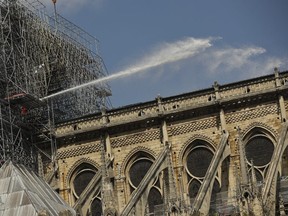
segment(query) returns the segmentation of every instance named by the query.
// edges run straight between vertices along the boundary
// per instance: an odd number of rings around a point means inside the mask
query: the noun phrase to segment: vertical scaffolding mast
[[[33,154],[31,154],[32,148],[28,147],[31,140],[31,135],[25,129],[21,116],[25,112],[24,103],[14,103],[26,93],[29,80],[29,77],[26,72],[27,70],[25,62],[26,55],[25,50],[25,41],[22,40],[24,32],[24,24],[22,21],[22,13],[17,13],[18,7],[17,9],[16,1],[2,1],[0,9],[1,24],[0,35],[0,46],[1,54],[0,61],[1,73],[0,78],[1,82],[0,89],[1,95],[0,106],[1,152],[0,151],[1,163],[9,159],[15,161],[20,161],[29,167],[33,162]],[[20,76],[20,71],[23,71],[23,75]]]
[[[36,160],[34,151],[40,148],[46,157],[51,155],[50,159],[55,158],[56,145],[53,135],[54,114],[57,121],[64,121],[100,111],[101,108],[109,106],[107,96],[111,95],[109,86],[105,83],[89,87],[55,97],[44,103],[39,99],[51,94],[106,76],[107,72],[103,60],[99,55],[97,39],[87,33],[80,28],[58,14],[54,16],[48,16],[43,5],[37,0],[0,0],[0,119],[0,156],[1,162],[10,159],[26,164],[34,164]]]

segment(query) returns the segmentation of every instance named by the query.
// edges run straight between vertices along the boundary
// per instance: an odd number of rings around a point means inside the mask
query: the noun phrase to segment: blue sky
[[[175,61],[144,70],[138,73],[109,81],[113,95],[110,99],[114,107],[122,106],[152,100],[159,95],[165,97],[210,87],[217,80],[219,85],[272,73],[275,66],[279,67],[281,71],[288,69],[288,0],[232,0],[185,0],[181,1],[171,0],[145,0],[140,1],[132,0],[57,0],[57,11],[62,15],[99,39],[102,57],[110,75],[119,72],[150,58],[155,59],[159,53],[169,46],[175,47],[181,42],[193,39],[197,47],[197,52],[181,60]],[[42,0],[48,6],[47,10],[51,12],[52,0]],[[200,41],[208,42],[202,47],[198,47]]]

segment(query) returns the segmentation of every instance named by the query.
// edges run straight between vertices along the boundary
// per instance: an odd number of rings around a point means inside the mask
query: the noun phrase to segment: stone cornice
[[[177,114],[178,118],[181,118],[181,113],[185,114],[195,112],[194,117],[199,117],[204,115],[208,115],[215,111],[219,110],[220,106],[226,110],[233,109],[251,104],[277,100],[277,95],[280,94],[287,95],[288,89],[288,72],[282,72],[280,75],[281,86],[276,87],[275,77],[271,75],[231,84],[227,85],[219,86],[219,91],[220,99],[216,99],[214,89],[208,89],[161,99],[161,103],[154,101],[133,105],[122,108],[107,111],[104,117],[108,120],[107,124],[102,122],[103,115],[95,114],[95,116],[84,117],[80,119],[57,125],[56,132],[56,137],[60,138],[80,134],[84,134],[90,131],[105,130],[109,130],[113,129],[117,131],[117,128],[121,129],[125,125],[146,125],[152,121],[157,122],[156,119],[166,119],[173,121],[172,117]]]

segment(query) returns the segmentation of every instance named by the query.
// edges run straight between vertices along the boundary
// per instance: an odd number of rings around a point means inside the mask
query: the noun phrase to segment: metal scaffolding
[[[0,119],[0,159],[2,163],[9,159],[22,163],[28,166],[34,166],[37,160],[35,152],[40,152],[52,161],[55,154],[56,146],[53,134],[54,118],[59,122],[98,112],[104,107],[108,109],[110,105],[108,98],[111,94],[109,86],[105,83],[56,96],[46,101],[41,101],[40,99],[60,91],[103,77],[107,74],[102,58],[98,55],[98,40],[58,14],[48,16],[42,3],[37,0],[0,0]]]

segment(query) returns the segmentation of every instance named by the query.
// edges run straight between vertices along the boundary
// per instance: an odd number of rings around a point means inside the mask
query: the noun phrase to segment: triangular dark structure
[[[76,215],[74,209],[64,202],[60,196],[43,180],[39,177],[32,171],[28,169],[22,165],[16,164],[8,160],[0,169],[0,216],[9,216],[13,215],[22,216],[48,216],[57,215],[68,216],[72,216]]]

